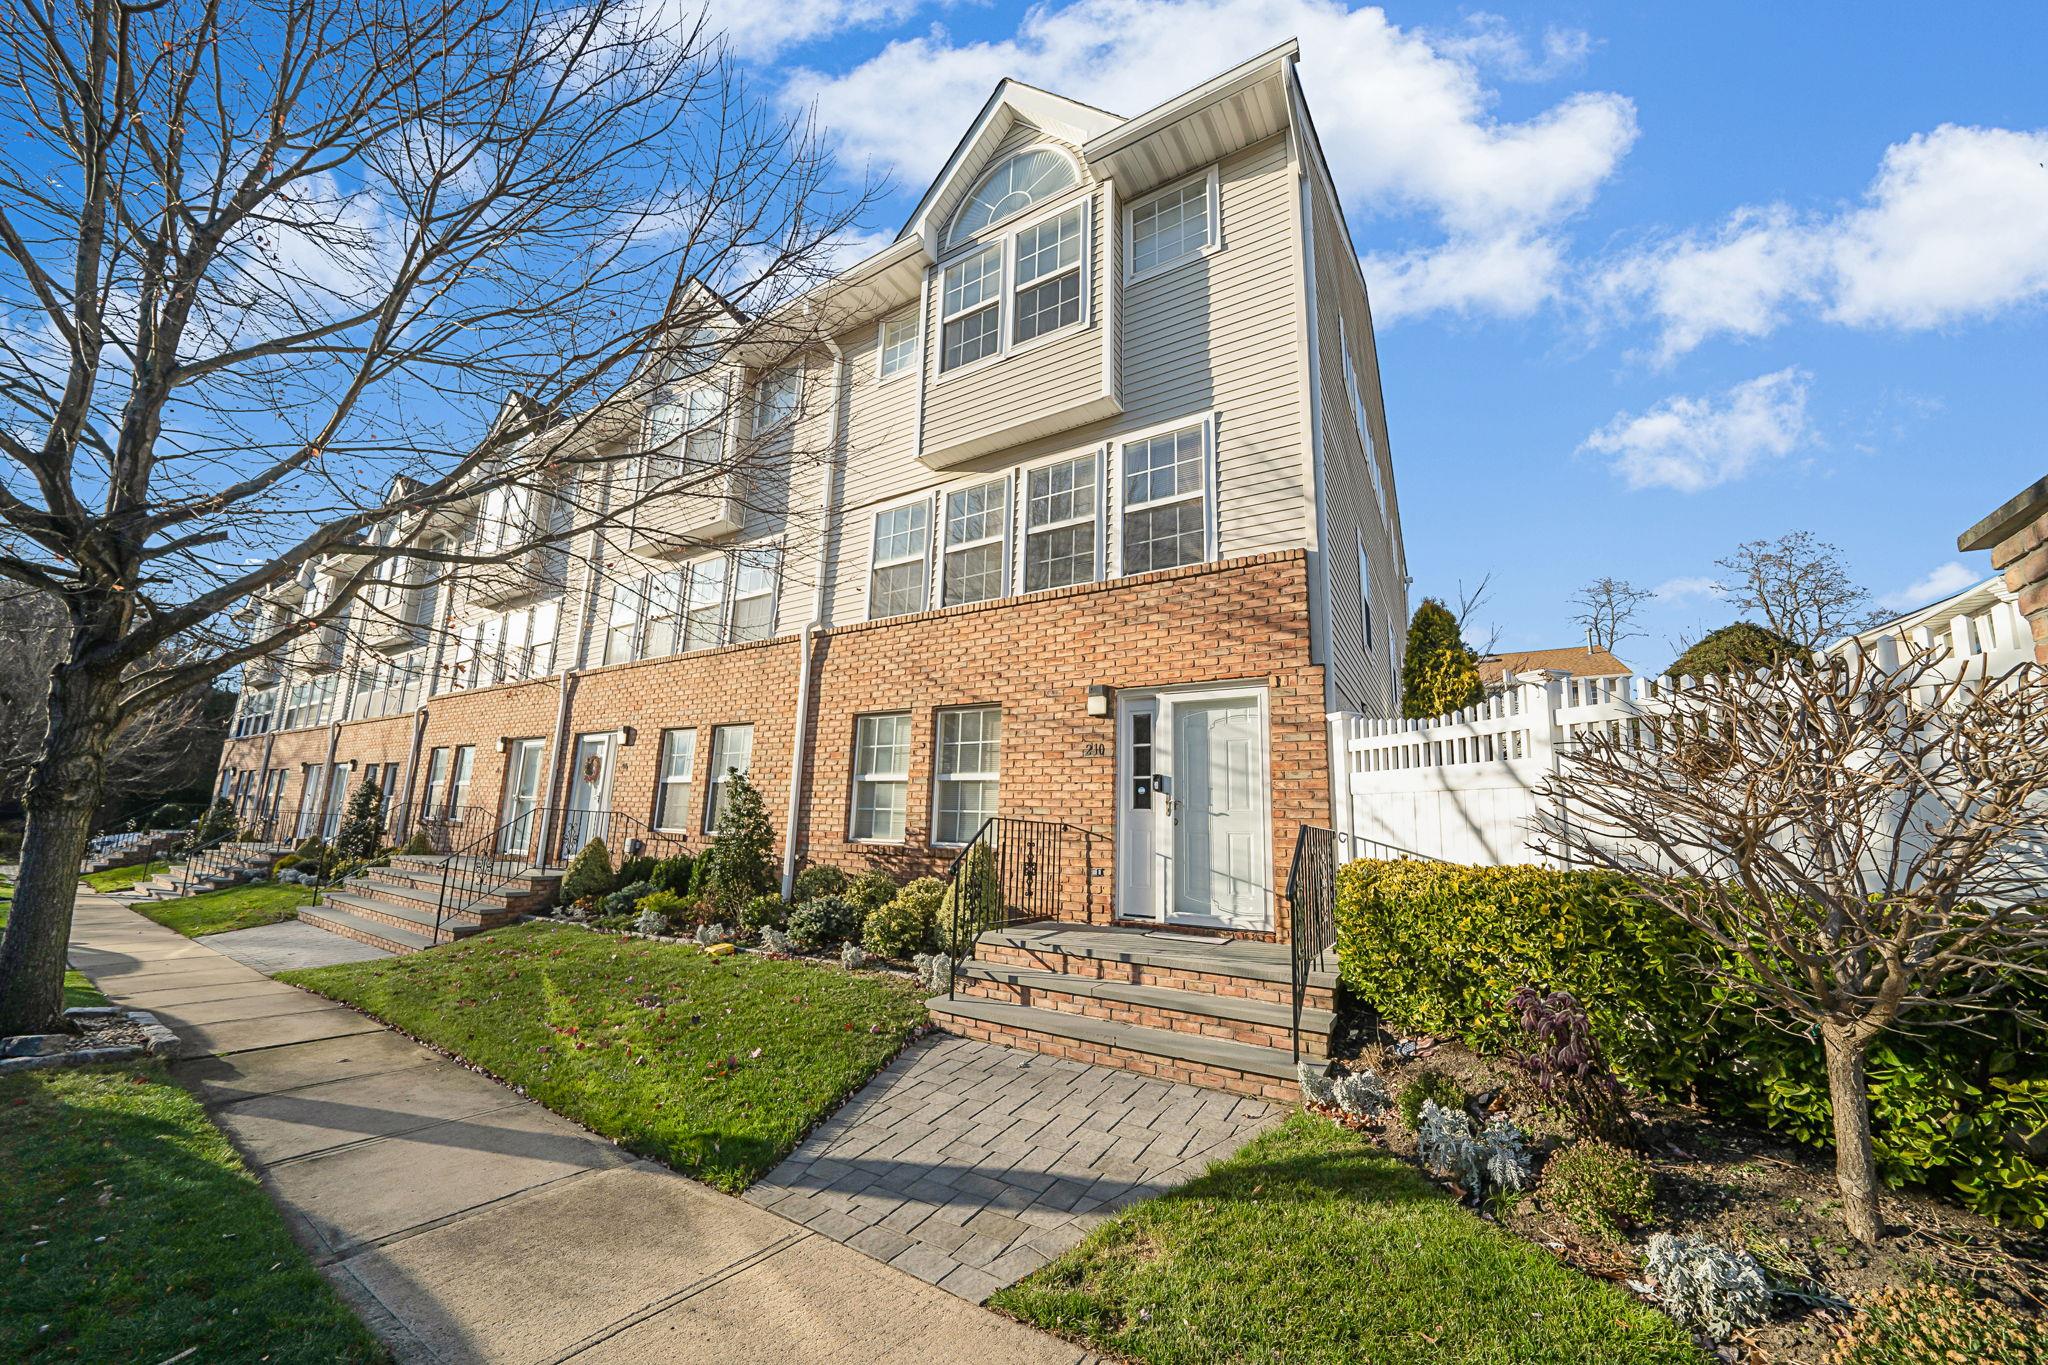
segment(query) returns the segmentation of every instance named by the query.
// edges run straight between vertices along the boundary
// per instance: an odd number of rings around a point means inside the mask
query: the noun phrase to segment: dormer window
[[[955,218],[947,240],[949,246],[961,244],[993,224],[1021,212],[1032,205],[1077,184],[1077,175],[1071,160],[1050,148],[1036,148],[1011,156],[990,172],[964,203]]]

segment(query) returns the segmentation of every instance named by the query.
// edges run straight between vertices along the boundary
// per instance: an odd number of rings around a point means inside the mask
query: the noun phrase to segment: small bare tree
[[[1774,540],[1757,539],[1743,543],[1728,557],[1715,562],[1727,574],[1723,581],[1726,602],[1738,612],[1757,615],[1768,628],[1807,649],[1819,649],[1871,624],[1868,592],[1853,579],[1838,547],[1802,530],[1785,533]]]
[[[836,192],[816,131],[751,100],[714,33],[635,0],[282,0],[234,7],[211,0],[17,0],[0,15],[0,310],[0,577],[44,595],[65,613],[64,645],[45,679],[44,726],[25,787],[27,823],[13,913],[0,944],[0,1034],[56,1027],[78,863],[118,737],[169,697],[356,616],[390,560],[445,577],[467,566],[523,563],[659,501],[775,486],[796,458],[785,423],[694,414],[672,393],[715,360],[767,373],[804,353],[824,323],[809,299],[872,191]],[[226,614],[315,572],[327,585],[274,613]],[[802,398],[796,382],[773,401],[777,419]]]
[[[1643,604],[1653,599],[1655,593],[1637,587],[1625,580],[1603,575],[1584,586],[1571,601],[1579,610],[1571,619],[1583,629],[1588,646],[1613,651],[1622,640],[1638,636],[1641,632],[1633,629],[1633,623]]]
[[[1994,1008],[2018,975],[2048,970],[2048,918],[2038,909],[2048,874],[2048,671],[2029,664],[1995,680],[1950,661],[1945,651],[1920,649],[1899,660],[1827,656],[1755,674],[1737,674],[1644,703],[1638,718],[1577,736],[1548,784],[1540,847],[1565,861],[1613,869],[1638,881],[1645,896],[1697,930],[1715,950],[1701,968],[1753,999],[1766,1016],[1823,1046],[1833,1114],[1838,1182],[1849,1232],[1865,1244],[1881,1237],[1865,1058],[1876,1039],[1901,1026],[1963,1023]]]

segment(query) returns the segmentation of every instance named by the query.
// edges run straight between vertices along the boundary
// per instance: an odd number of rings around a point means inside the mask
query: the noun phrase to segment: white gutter
[[[842,394],[847,366],[843,352],[828,334],[823,341],[833,358],[832,386],[828,427],[829,456],[823,468],[825,486],[822,500],[814,575],[812,612],[800,635],[799,669],[785,829],[781,893],[786,901],[793,895],[798,845],[796,831],[800,813],[807,751],[806,736],[810,702],[814,635],[826,611],[826,569],[832,534],[836,487],[834,468],[841,445]]]
[[[566,667],[557,674],[558,698],[552,740],[549,748],[540,792],[541,802],[538,836],[533,846],[537,865],[545,865],[547,841],[551,836],[551,822],[553,786],[559,758],[565,739],[564,731],[568,721],[570,686],[577,669]],[[561,626],[558,620],[558,640]]]

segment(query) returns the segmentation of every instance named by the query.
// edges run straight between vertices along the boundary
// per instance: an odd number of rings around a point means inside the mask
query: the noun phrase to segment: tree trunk
[[[27,820],[11,915],[0,941],[0,1035],[56,1031],[62,1027],[66,953],[81,864],[104,785],[107,755],[116,727],[119,673],[67,661],[52,672],[46,733],[23,797]]]
[[[1868,1041],[1846,1027],[1824,1025],[1822,1030],[1834,1127],[1838,1187],[1843,1203],[1843,1218],[1850,1234],[1863,1245],[1876,1245],[1883,1233],[1878,1204],[1878,1180],[1872,1148],[1870,1109],[1865,1063]]]

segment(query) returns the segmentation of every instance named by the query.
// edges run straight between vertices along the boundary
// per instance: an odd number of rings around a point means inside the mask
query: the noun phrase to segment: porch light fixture
[[[637,738],[637,728],[631,725],[624,725],[618,731],[619,742],[622,747],[630,747],[634,745]]]
[[[508,751],[509,737],[500,735],[496,741],[495,748],[498,753],[503,754]]]
[[[1089,685],[1087,693],[1086,714],[1092,718],[1105,718],[1109,716],[1112,690],[1109,686],[1101,684]]]

